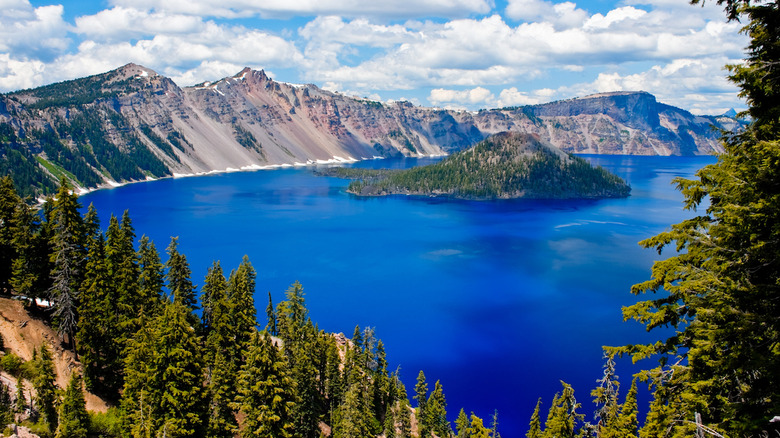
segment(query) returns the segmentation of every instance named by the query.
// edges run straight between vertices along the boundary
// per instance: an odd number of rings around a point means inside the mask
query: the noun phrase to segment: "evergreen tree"
[[[604,357],[605,361],[603,378],[598,380],[599,387],[593,390],[591,394],[595,399],[594,401],[597,407],[594,413],[597,433],[600,438],[617,437],[616,433],[619,419],[619,412],[620,406],[618,402],[618,392],[619,384],[615,370],[615,365],[614,356],[605,352]]]
[[[187,307],[180,303],[176,302],[166,305],[156,325],[157,344],[155,349],[156,355],[152,369],[152,388],[164,388],[156,411],[159,415],[154,424],[157,432],[169,437],[197,437],[203,435],[203,421],[205,406],[205,393],[203,385],[203,357],[199,339],[191,323],[193,316]]]
[[[152,318],[156,317],[162,307],[162,301],[164,282],[164,269],[158,252],[154,243],[145,235],[140,239],[137,257],[140,271],[138,280],[139,292],[138,304],[139,306],[138,313],[139,317],[146,318]],[[143,321],[137,321],[134,325],[139,328]]]
[[[128,435],[137,438],[145,438],[157,436],[176,437],[198,437],[204,435],[205,389],[203,385],[203,355],[199,338],[190,323],[191,317],[189,311],[179,303],[168,303],[157,317],[145,324],[131,341],[126,360],[126,376],[122,400],[123,422]]]
[[[572,387],[564,382],[561,382],[563,386],[563,391],[555,396],[546,421],[543,434],[544,438],[564,438],[573,437],[577,428],[577,422],[582,421],[583,415],[576,412],[581,406],[574,397],[574,391]]]
[[[56,434],[56,438],[86,438],[89,427],[89,416],[86,410],[86,403],[82,389],[82,380],[77,372],[72,375],[59,410],[59,421]]]
[[[14,216],[18,206],[21,202],[14,186],[11,175],[0,177],[0,292],[11,288],[12,267],[17,255],[15,246],[13,240]]]
[[[233,431],[238,428],[230,405],[234,402],[236,395],[240,354],[241,349],[236,343],[233,335],[234,331],[230,320],[230,304],[227,297],[227,283],[220,264],[217,260],[209,269],[202,290],[203,315],[202,322],[203,331],[207,333],[206,348],[208,401],[208,417],[207,432],[209,437],[228,437],[233,435]]]
[[[239,379],[239,401],[240,409],[246,419],[241,430],[241,437],[256,437],[281,438],[297,436],[297,432],[294,428],[293,408],[295,404],[294,383],[287,372],[287,365],[277,347],[273,343],[269,335],[256,333],[252,337],[251,347],[248,352],[246,362],[242,368]]]
[[[40,296],[39,290],[46,280],[42,279],[48,276],[47,264],[43,264],[38,261],[36,256],[40,251],[41,244],[40,239],[40,219],[31,206],[21,201],[15,210],[12,224],[12,242],[16,256],[11,265],[12,275],[10,281],[10,285],[17,294],[33,299]]]
[[[543,434],[541,428],[540,411],[541,399],[540,397],[537,402],[536,406],[533,412],[529,425],[529,429],[526,434],[526,438],[542,438]]]
[[[267,320],[266,330],[270,335],[274,336],[278,335],[277,323],[276,312],[275,312],[270,291],[268,293],[268,304],[266,308]]]
[[[19,414],[24,414],[28,407],[27,401],[24,394],[24,380],[20,378],[17,381],[17,391],[14,400],[14,413]]]
[[[233,336],[237,350],[235,359],[239,365],[243,363],[242,352],[248,348],[251,338],[256,331],[257,317],[254,302],[256,272],[249,261],[245,255],[237,270],[231,273],[227,287],[227,296],[229,304],[229,319],[233,332]]]
[[[90,390],[110,393],[118,390],[115,380],[122,367],[120,348],[116,344],[117,338],[115,317],[111,300],[111,296],[113,287],[106,262],[103,234],[99,232],[90,240],[81,298],[78,310],[82,321],[76,334],[78,349],[84,368],[84,381]]]
[[[634,379],[625,400],[624,404],[621,406],[620,415],[615,435],[613,436],[624,438],[636,438],[638,431],[638,421],[637,417],[638,413],[637,394],[637,388],[636,379]]]
[[[14,404],[11,396],[10,391],[8,386],[0,382],[0,420],[1,424],[8,424],[13,422],[14,416]]]
[[[37,395],[36,400],[37,409],[40,411],[49,428],[49,431],[54,432],[57,428],[57,424],[58,420],[56,407],[57,395],[56,378],[53,360],[51,353],[45,345],[42,345],[35,359],[35,376],[33,383]]]
[[[325,405],[323,395],[318,389],[324,376],[320,376],[316,367],[314,357],[319,334],[308,318],[308,311],[305,306],[303,286],[297,281],[286,292],[286,300],[279,303],[277,307],[277,312],[279,335],[283,342],[285,355],[288,361],[291,371],[291,376],[296,384],[296,402],[294,413],[296,434],[305,437],[315,437],[319,435],[318,424],[320,416],[326,413],[324,409]]]
[[[371,436],[369,420],[370,416],[365,401],[365,395],[363,392],[363,387],[359,382],[355,382],[346,391],[342,404],[338,407],[335,420],[333,438],[358,438]]]
[[[740,95],[746,99],[751,122],[744,131],[724,138],[725,153],[719,156],[717,163],[703,167],[692,180],[679,179],[675,181],[685,197],[684,208],[693,209],[707,205],[706,211],[693,218],[672,226],[670,230],[639,243],[659,250],[669,245],[679,251],[678,255],[654,264],[650,280],[634,286],[631,292],[663,294],[624,309],[624,318],[636,319],[651,329],[671,326],[675,332],[647,345],[629,345],[618,351],[633,355],[635,360],[658,355],[662,358],[660,368],[649,371],[660,378],[653,379],[655,398],[643,430],[645,436],[665,426],[691,420],[699,412],[707,425],[733,436],[757,436],[768,432],[769,420],[780,411],[777,389],[780,385],[780,349],[766,347],[780,345],[777,317],[780,312],[780,260],[776,243],[780,230],[780,190],[777,164],[780,160],[780,49],[780,3],[742,0],[724,0],[728,19],[746,22],[743,32],[750,37],[746,62],[731,67],[731,80],[741,87]],[[688,380],[677,379],[682,373]]]
[[[51,227],[53,231],[52,242],[53,251],[50,257],[54,267],[52,274],[53,283],[49,291],[54,316],[58,332],[63,338],[67,338],[69,345],[73,346],[75,333],[77,329],[78,319],[77,310],[84,257],[84,238],[82,217],[79,212],[80,205],[77,200],[78,196],[71,193],[71,188],[63,178],[53,206]]]
[[[490,430],[485,427],[482,419],[477,416],[472,412],[470,418],[470,423],[468,435],[472,438],[489,438]]]
[[[417,381],[415,388],[415,394],[414,398],[417,402],[418,406],[416,413],[418,428],[418,434],[420,438],[426,438],[430,436],[431,428],[427,408],[428,389],[424,373],[422,370],[418,374]]]
[[[457,435],[455,436],[458,438],[470,438],[470,433],[469,426],[470,428],[470,423],[469,419],[462,407],[455,422],[456,426]]]
[[[124,349],[128,339],[134,335],[140,327],[138,317],[141,306],[139,288],[140,269],[138,263],[138,256],[134,248],[135,234],[127,211],[124,211],[121,224],[115,216],[111,216],[106,235],[106,252],[109,271],[112,279],[113,287],[112,305],[116,313],[116,322],[118,333],[118,342]]]
[[[440,438],[450,437],[452,434],[451,426],[446,417],[446,402],[441,383],[437,380],[435,384],[434,389],[431,393],[426,403],[426,411],[427,423],[434,435]]]
[[[172,237],[169,245],[167,251],[169,258],[165,265],[167,269],[166,277],[169,291],[171,295],[171,301],[179,303],[183,305],[192,312],[197,309],[195,287],[191,280],[191,272],[186,257],[178,251],[178,237]]]

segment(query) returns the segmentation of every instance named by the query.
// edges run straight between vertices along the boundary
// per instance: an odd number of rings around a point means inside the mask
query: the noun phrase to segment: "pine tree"
[[[138,318],[141,305],[140,301],[139,285],[140,269],[138,263],[138,256],[134,248],[135,234],[127,211],[124,211],[121,224],[115,216],[111,216],[106,236],[106,253],[109,271],[112,279],[114,295],[112,304],[116,313],[116,323],[119,334],[119,343],[124,348],[128,339],[136,333],[140,327]]]
[[[78,310],[82,321],[76,334],[78,349],[84,368],[84,379],[87,387],[91,390],[112,392],[112,389],[117,389],[113,383],[122,366],[118,356],[120,349],[116,344],[115,317],[111,300],[111,294],[112,286],[106,262],[104,242],[102,233],[98,232],[91,240],[88,246],[87,262],[85,269],[84,280],[81,287],[82,295]]]
[[[230,318],[230,304],[227,297],[227,283],[220,264],[217,260],[209,269],[202,290],[203,315],[201,327],[207,334],[206,349],[208,400],[208,415],[207,434],[211,437],[226,437],[233,436],[233,431],[238,428],[231,406],[235,399],[237,390],[238,370],[241,365],[238,361],[241,349],[236,345]]]
[[[33,299],[39,296],[38,288],[42,281],[39,277],[48,277],[49,273],[40,263],[36,263],[36,254],[39,250],[40,244],[40,218],[34,211],[32,207],[21,201],[15,210],[12,224],[12,242],[16,255],[11,265],[12,275],[10,281],[10,285],[17,294]]]
[[[59,421],[56,434],[56,438],[86,438],[89,427],[89,416],[86,410],[86,403],[82,389],[82,380],[77,372],[72,375],[59,410]]]
[[[637,388],[636,379],[634,379],[628,393],[627,393],[625,401],[621,407],[619,419],[616,432],[613,436],[624,438],[636,438],[638,431],[638,421],[637,417],[638,413],[637,394]]]
[[[619,418],[619,413],[620,406],[618,402],[618,392],[619,386],[618,377],[615,372],[615,366],[614,355],[605,352],[604,357],[605,361],[603,378],[598,380],[599,387],[593,390],[591,394],[595,399],[594,401],[597,407],[594,413],[597,433],[600,438],[620,437],[616,435]]]
[[[186,257],[178,251],[178,237],[172,237],[169,245],[167,251],[169,258],[165,265],[167,269],[166,277],[169,291],[171,295],[171,301],[180,303],[192,312],[197,309],[195,287],[191,280],[191,272]]]
[[[474,438],[489,438],[490,430],[485,427],[482,419],[477,416],[472,412],[470,418],[469,437]]]
[[[269,334],[273,336],[277,336],[278,334],[276,313],[273,305],[272,298],[270,291],[268,293],[268,304],[266,308],[267,320],[266,330]]]
[[[12,276],[12,267],[17,255],[15,246],[13,242],[13,229],[14,217],[17,207],[21,202],[14,186],[11,175],[0,177],[0,291],[6,290],[11,287],[10,281]]]
[[[415,388],[415,394],[414,398],[417,402],[418,406],[416,413],[418,428],[418,434],[420,438],[426,438],[430,436],[431,428],[427,408],[428,389],[425,376],[422,370],[418,374],[417,381]]]
[[[156,322],[156,356],[152,369],[152,388],[163,388],[158,409],[159,417],[155,419],[155,430],[159,433],[163,432],[170,437],[197,437],[203,434],[205,403],[205,391],[203,385],[203,356],[199,339],[191,323],[193,316],[187,307],[180,303],[176,302],[166,305],[164,310]]]
[[[138,281],[139,291],[138,306],[139,304],[138,314],[140,318],[155,318],[162,308],[162,302],[164,282],[164,269],[158,252],[154,243],[145,235],[140,239],[137,257],[140,271]],[[143,321],[137,321],[134,325],[139,328]]]
[[[661,367],[650,372],[663,378],[653,379],[655,397],[643,431],[659,431],[663,425],[691,421],[698,412],[707,425],[733,436],[756,436],[768,433],[768,420],[780,411],[777,389],[780,385],[780,348],[768,347],[780,345],[777,317],[780,312],[780,260],[776,243],[780,230],[780,191],[777,164],[780,160],[780,37],[780,3],[742,0],[723,0],[728,18],[746,23],[742,31],[750,37],[746,62],[730,67],[732,81],[741,87],[740,95],[747,100],[750,123],[740,134],[727,134],[723,140],[725,153],[720,155],[717,162],[700,170],[694,179],[674,180],[683,195],[686,210],[707,207],[705,211],[640,244],[660,251],[670,245],[679,252],[676,256],[654,263],[650,280],[634,286],[631,291],[637,294],[652,292],[654,297],[624,309],[624,318],[638,320],[650,329],[672,327],[673,331],[664,330],[662,339],[644,345],[628,345],[618,351],[633,355],[634,360],[655,356],[661,358]],[[678,380],[680,374],[686,375],[688,380]]]
[[[543,434],[542,433],[541,427],[540,412],[541,398],[539,398],[531,418],[529,425],[529,429],[526,434],[526,438],[542,438]]]
[[[1,424],[8,424],[13,422],[14,416],[14,404],[10,392],[9,387],[3,383],[0,383],[0,420]]]
[[[450,437],[452,434],[451,426],[446,417],[446,402],[441,383],[437,380],[435,384],[434,389],[431,393],[426,403],[426,412],[427,422],[434,435],[440,438]]]
[[[19,414],[24,414],[28,407],[27,401],[24,394],[24,380],[20,378],[17,381],[17,391],[14,400],[14,413]]]
[[[43,416],[44,421],[48,424],[49,431],[54,432],[57,428],[58,419],[56,409],[57,393],[55,369],[51,353],[45,345],[42,344],[35,359],[35,376],[33,383],[37,396],[36,406]]]
[[[455,436],[458,438],[470,438],[470,433],[469,426],[470,428],[470,423],[469,419],[462,407],[455,422],[456,426],[457,435]]]
[[[543,436],[545,438],[563,438],[574,437],[578,422],[582,420],[583,414],[576,413],[581,406],[574,397],[574,391],[571,386],[562,381],[563,391],[555,396],[546,421]]]
[[[52,229],[54,233],[52,237],[53,251],[51,255],[51,260],[54,266],[52,274],[53,283],[49,291],[55,321],[59,335],[68,340],[68,344],[72,347],[75,341],[74,336],[77,329],[78,319],[77,310],[84,257],[84,238],[82,217],[79,212],[80,205],[77,200],[78,196],[71,193],[71,188],[63,178],[52,211]]]
[[[237,350],[235,359],[239,365],[243,363],[242,352],[248,348],[251,338],[256,331],[257,317],[254,300],[256,272],[245,255],[237,270],[231,273],[227,287],[227,294],[229,305],[229,320],[232,328]]]
[[[251,347],[248,352],[246,362],[242,368],[239,379],[239,399],[240,409],[246,418],[241,431],[241,437],[256,437],[281,438],[297,436],[297,432],[294,427],[293,413],[295,404],[294,383],[286,371],[288,367],[278,349],[273,343],[269,335],[256,333],[252,337]]]

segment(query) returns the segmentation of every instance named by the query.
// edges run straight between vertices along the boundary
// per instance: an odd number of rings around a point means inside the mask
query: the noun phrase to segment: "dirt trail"
[[[81,364],[77,361],[73,352],[63,348],[57,334],[41,320],[30,315],[20,301],[7,298],[0,298],[0,330],[6,351],[12,352],[27,362],[32,358],[34,349],[45,343],[53,354],[53,358],[57,377],[56,383],[61,388],[65,389],[73,370],[82,371]],[[108,408],[107,404],[97,396],[85,391],[86,406],[88,410],[99,412],[105,412]],[[16,391],[16,380],[4,373],[3,382],[12,381],[12,394]],[[29,390],[30,385],[28,381],[24,387]]]

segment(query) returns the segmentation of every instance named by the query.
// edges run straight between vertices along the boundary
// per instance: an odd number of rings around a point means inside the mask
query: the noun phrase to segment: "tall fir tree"
[[[192,312],[197,311],[197,304],[195,286],[192,282],[191,277],[192,273],[185,255],[178,251],[178,237],[172,237],[169,245],[166,251],[169,257],[165,265],[167,270],[166,275],[167,284],[170,295],[170,300],[181,304]]]
[[[543,438],[570,438],[574,437],[577,430],[577,423],[583,420],[584,415],[577,412],[582,407],[576,400],[574,396],[574,389],[568,384],[562,381],[563,391],[555,396],[548,414],[543,433]]]
[[[13,263],[17,255],[15,246],[13,242],[14,217],[17,207],[21,202],[13,183],[11,175],[0,177],[0,291],[8,290],[11,286],[12,269]]]
[[[47,346],[42,345],[39,350],[34,360],[35,368],[35,376],[33,380],[33,385],[36,392],[36,406],[38,410],[42,415],[44,420],[47,424],[50,432],[56,431],[58,423],[58,419],[56,406],[57,400],[57,392],[55,368],[52,355]]]
[[[653,356],[661,358],[660,366],[653,371],[654,400],[642,431],[646,434],[658,431],[667,423],[673,429],[700,414],[705,424],[732,436],[756,436],[769,433],[770,419],[780,411],[780,398],[777,394],[780,378],[780,344],[777,316],[780,312],[780,260],[777,243],[780,227],[780,106],[780,3],[743,0],[717,0],[725,7],[728,19],[745,23],[743,31],[750,39],[745,62],[730,67],[730,79],[741,88],[740,95],[747,101],[750,124],[742,132],[726,135],[723,142],[725,153],[719,155],[717,163],[706,166],[696,174],[696,178],[674,180],[683,194],[685,209],[706,208],[703,212],[640,244],[659,251],[668,246],[675,248],[679,254],[654,264],[650,280],[634,286],[631,292],[661,294],[624,309],[624,319],[637,319],[651,329],[663,327],[663,338],[645,345],[628,345],[619,350],[637,360]]]
[[[597,433],[600,438],[620,438],[616,435],[617,431],[620,412],[620,405],[618,399],[619,386],[618,377],[615,371],[615,364],[614,355],[605,352],[604,357],[605,361],[603,375],[602,379],[598,379],[599,387],[593,390],[591,394],[594,398],[594,403],[597,405],[593,416],[596,421],[596,426]]]
[[[77,330],[78,320],[77,310],[82,276],[82,269],[85,257],[84,248],[84,228],[77,195],[73,193],[67,181],[63,179],[54,202],[51,216],[52,220],[51,226],[53,231],[51,260],[54,266],[52,274],[53,283],[49,291],[53,312],[54,320],[58,332],[68,343],[72,348],[75,341],[74,337]]]
[[[139,265],[139,275],[138,284],[139,288],[138,307],[137,314],[142,318],[153,318],[157,316],[162,308],[162,303],[165,273],[159,254],[154,243],[145,235],[140,238],[137,257]],[[140,321],[134,325],[139,328],[142,322]]]
[[[427,409],[428,389],[425,376],[422,370],[419,371],[415,388],[415,393],[414,398],[417,402],[416,416],[418,428],[418,436],[421,438],[427,438],[430,436],[431,428]]]
[[[461,409],[455,423],[456,425],[456,438],[470,438],[470,433],[469,429],[470,423],[469,419],[464,410],[465,409]]]
[[[236,345],[230,318],[230,304],[227,297],[227,282],[220,264],[217,260],[209,269],[202,290],[202,331],[207,333],[206,344],[207,381],[208,395],[208,417],[207,432],[210,437],[226,437],[233,436],[233,432],[238,427],[230,405],[235,401],[239,368],[241,364],[237,360],[240,349]]]
[[[536,405],[531,418],[529,425],[529,429],[526,434],[526,438],[542,438],[541,422],[540,415],[541,398],[539,398]]]
[[[61,404],[59,408],[59,420],[55,438],[86,438],[88,432],[90,419],[86,409],[86,403],[82,389],[82,380],[80,374],[74,372],[67,387]]]
[[[246,361],[241,370],[238,382],[240,410],[246,418],[241,431],[241,438],[283,438],[299,436],[295,428],[294,409],[296,403],[293,379],[289,376],[286,362],[278,347],[274,344],[269,335],[255,332],[252,337]]]
[[[426,412],[427,422],[432,433],[439,438],[449,438],[452,434],[451,426],[447,418],[446,409],[447,405],[442,386],[439,380],[437,380],[431,393],[426,403]]]
[[[15,209],[11,225],[12,241],[16,256],[12,263],[10,284],[15,293],[33,299],[41,296],[41,286],[46,280],[41,279],[50,276],[47,269],[48,264],[44,264],[39,261],[37,255],[41,252],[40,219],[31,206],[21,201]]]

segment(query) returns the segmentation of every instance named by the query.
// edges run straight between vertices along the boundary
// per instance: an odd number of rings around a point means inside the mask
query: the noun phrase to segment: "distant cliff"
[[[734,129],[739,123],[731,117],[698,117],[679,109],[659,103],[648,93],[610,93],[540,105],[482,111],[474,113],[416,107],[405,101],[388,104],[327,92],[313,85],[296,86],[273,81],[262,71],[245,69],[234,76],[185,88],[143,66],[130,64],[108,73],[0,95],[0,174],[12,174],[19,190],[26,195],[52,192],[56,179],[67,177],[83,188],[183,174],[353,160],[380,157],[444,154],[464,149],[502,130],[532,133],[569,153],[676,155],[708,154],[720,150],[719,134],[710,127]]]
[[[423,196],[439,196],[464,199],[486,200],[522,198],[543,199],[583,199],[625,197],[629,195],[631,189],[622,179],[600,167],[595,168],[581,158],[566,153],[535,135],[513,132],[505,132],[491,136],[471,148],[453,154],[438,163],[399,171],[355,169],[335,169],[335,176],[351,177],[350,172],[364,172],[355,176],[361,179],[352,182],[347,191],[360,196],[380,196],[397,194]]]

